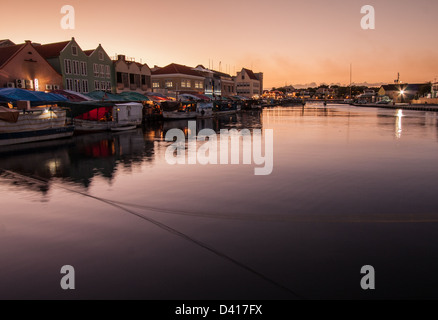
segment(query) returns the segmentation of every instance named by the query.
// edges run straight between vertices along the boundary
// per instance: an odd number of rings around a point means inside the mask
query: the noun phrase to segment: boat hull
[[[169,111],[163,111],[163,118],[166,120],[188,119],[193,119],[197,117],[197,113],[195,112],[187,112]]]
[[[66,126],[62,127],[37,130],[33,130],[29,131],[0,133],[0,146],[28,143],[33,142],[42,141],[65,138],[73,136],[74,130],[74,126]]]
[[[238,111],[234,109],[234,110],[219,111],[215,111],[212,113],[216,116],[227,115],[232,114],[236,114],[237,112]]]

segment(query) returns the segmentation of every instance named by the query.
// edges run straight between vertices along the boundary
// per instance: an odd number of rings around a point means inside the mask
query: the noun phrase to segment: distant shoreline
[[[396,105],[390,104],[386,105],[384,104],[352,104],[353,106],[362,107],[368,107],[392,109],[403,109],[407,110],[426,111],[433,111],[438,112],[438,104],[410,104],[404,103],[406,104],[394,104]]]

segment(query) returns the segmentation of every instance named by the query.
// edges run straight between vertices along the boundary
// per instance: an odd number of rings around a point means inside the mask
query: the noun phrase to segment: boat
[[[197,118],[202,118],[200,119],[207,118],[212,118],[213,116],[213,102],[197,102],[196,112],[197,114]]]
[[[71,112],[74,119],[75,131],[82,132],[89,132],[114,131],[115,129],[122,128],[117,131],[123,131],[125,127],[137,126],[141,125],[143,117],[143,104],[135,102],[125,103],[119,103],[115,104],[111,103],[99,103],[87,102],[86,104],[82,103],[75,105],[70,104]]]
[[[66,125],[66,111],[55,106],[47,107],[30,108],[22,110],[11,109],[0,106],[0,146],[12,145],[17,144],[71,137],[74,131],[74,126]]]
[[[234,114],[238,112],[237,104],[234,104],[228,101],[214,101],[213,114],[217,116],[223,115]]]
[[[161,104],[162,113],[165,120],[191,119],[197,118],[197,111],[196,113],[197,103],[193,101],[186,101],[182,102],[178,101],[163,101]]]
[[[124,131],[134,130],[138,127],[133,125],[131,126],[125,126],[113,127],[112,126],[111,131],[119,132]]]

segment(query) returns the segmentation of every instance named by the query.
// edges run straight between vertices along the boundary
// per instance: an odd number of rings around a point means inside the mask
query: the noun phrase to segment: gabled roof
[[[34,47],[38,52],[38,53],[46,59],[51,58],[57,57],[59,56],[61,51],[69,44],[71,40],[60,42],[54,43],[35,46]]]
[[[4,40],[0,40],[0,47],[9,46],[15,45],[15,43],[8,39],[2,39]]]
[[[231,78],[231,74],[230,76],[229,74],[218,71],[213,70],[214,74],[219,76]]]
[[[250,79],[255,80],[259,80],[256,76],[253,71],[245,68],[243,68],[242,71],[246,71],[246,72],[248,75]]]
[[[190,67],[173,63],[166,66],[164,67],[152,72],[152,75],[176,74],[182,74],[196,76],[202,77],[202,75],[198,72],[194,70]]]
[[[89,56],[97,49],[90,49],[92,50],[88,50],[82,51],[88,56]]]
[[[3,47],[0,47],[0,68],[11,58],[23,48],[26,44],[21,44],[17,45]]]

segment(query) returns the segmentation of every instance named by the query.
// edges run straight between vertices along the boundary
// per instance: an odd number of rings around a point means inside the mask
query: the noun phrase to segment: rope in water
[[[63,190],[81,195],[104,203],[108,205],[112,206],[151,223],[160,228],[166,231],[190,242],[218,256],[249,272],[294,296],[299,299],[304,299],[304,298],[292,290],[259,272],[243,263],[238,261],[224,253],[223,253],[209,245],[193,238],[188,235],[173,228],[165,224],[146,216],[126,208],[114,201],[107,199],[95,196],[54,183],[51,184],[54,185]],[[0,171],[13,176],[17,176],[25,180],[37,183],[49,183],[49,180],[39,177],[31,177],[7,170],[0,169]]]

